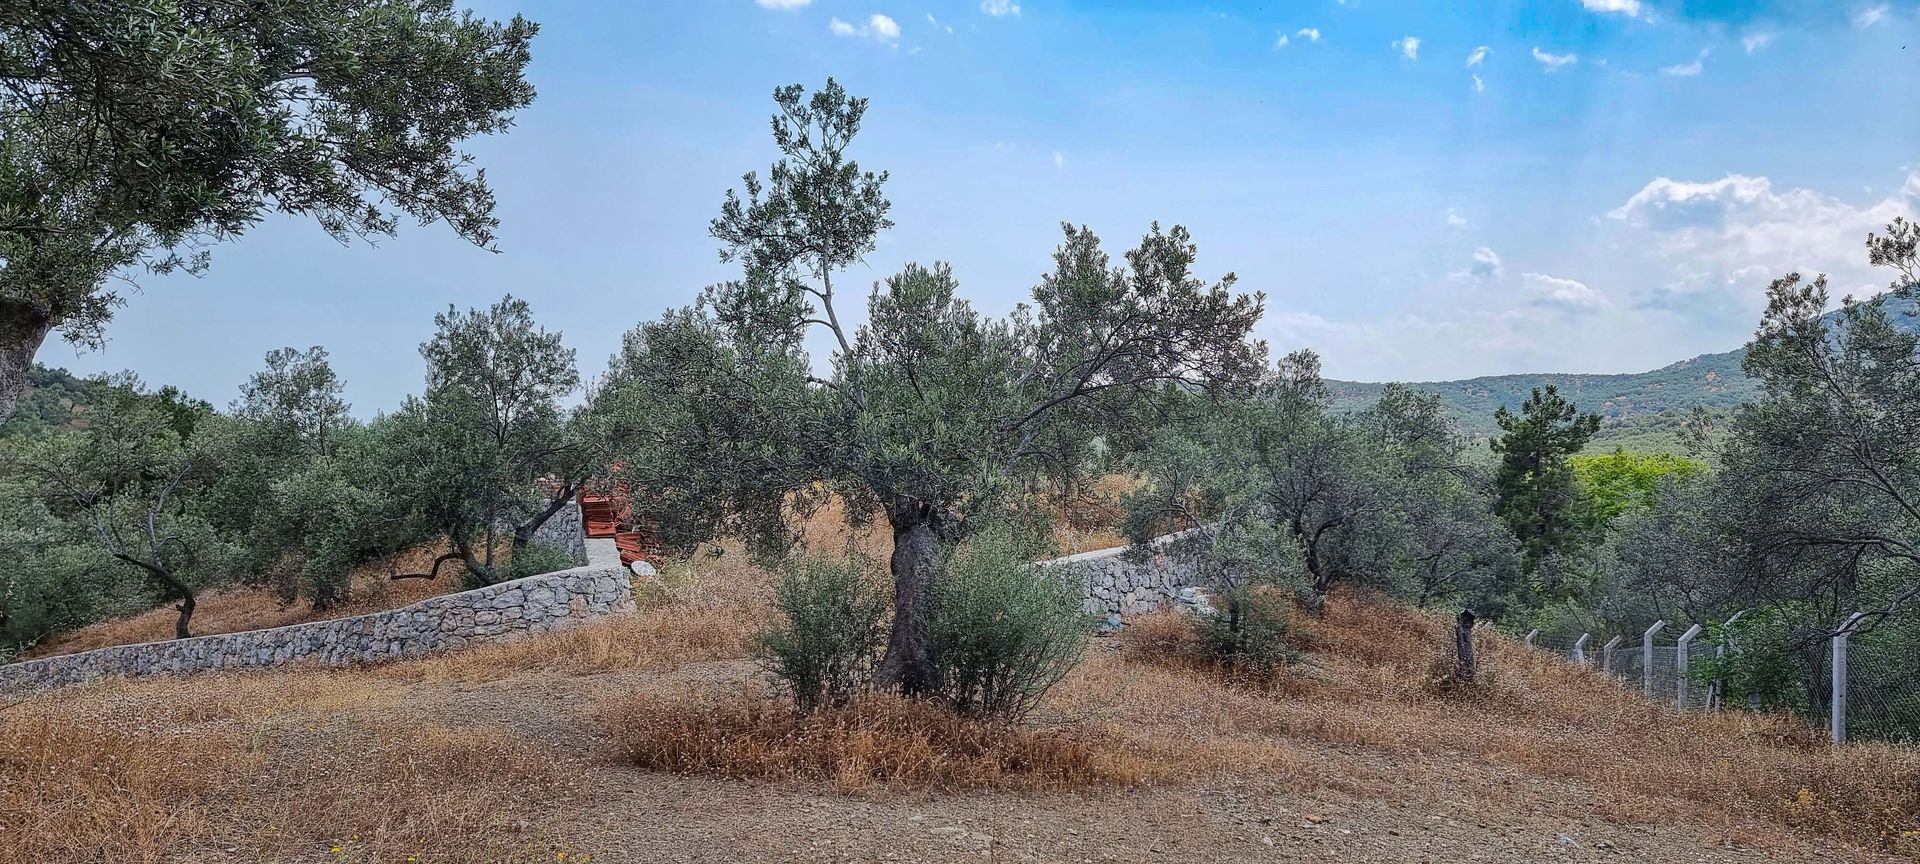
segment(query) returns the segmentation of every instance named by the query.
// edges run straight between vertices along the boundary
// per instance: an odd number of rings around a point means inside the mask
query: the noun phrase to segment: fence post
[[[1616,634],[1603,646],[1602,671],[1611,674],[1616,670],[1614,660],[1616,650],[1619,644],[1624,641],[1624,637]]]
[[[1653,670],[1653,649],[1655,636],[1667,623],[1663,620],[1659,620],[1647,629],[1642,636],[1642,652],[1643,695],[1650,700],[1654,697]]]
[[[1695,623],[1684,632],[1678,640],[1676,658],[1676,710],[1682,711],[1686,710],[1688,697],[1690,693],[1690,645],[1702,630],[1702,625]]]
[[[1709,695],[1709,709],[1714,710],[1724,710],[1726,664],[1722,662],[1729,652],[1729,648],[1734,648],[1733,626],[1749,611],[1744,609],[1736,612],[1724,622],[1723,638],[1715,650],[1716,665],[1715,676]]]
[[[1540,631],[1536,628],[1529,631],[1525,636],[1523,642],[1524,646],[1529,648],[1533,647],[1533,641]]]
[[[1474,683],[1477,671],[1472,631],[1477,617],[1469,610],[1463,609],[1459,614],[1455,633],[1456,663],[1454,677],[1456,682],[1469,685]]]
[[[1832,676],[1830,708],[1830,729],[1832,742],[1837,745],[1846,743],[1846,733],[1848,682],[1848,640],[1854,628],[1865,613],[1855,612],[1832,636]]]
[[[1587,633],[1583,633],[1574,644],[1571,654],[1571,659],[1576,663],[1584,666],[1587,662],[1586,646],[1589,644],[1591,634]]]

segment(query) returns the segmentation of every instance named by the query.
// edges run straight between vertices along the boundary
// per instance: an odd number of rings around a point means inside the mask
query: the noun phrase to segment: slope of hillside
[[[1448,627],[1439,618],[1357,595],[1337,596],[1311,624],[1310,662],[1269,687],[1246,687],[1152,658],[1152,622],[1105,641],[1042,703],[1031,734],[1091,746],[1139,775],[1133,785],[1078,788],[1021,782],[1036,766],[1001,763],[1012,782],[965,786],[878,776],[862,752],[823,752],[829,776],[798,773],[756,779],[640,769],[619,744],[640,723],[695,730],[710,711],[764,693],[764,673],[750,660],[753,628],[766,616],[767,578],[727,557],[654,592],[647,610],[549,635],[383,666],[330,670],[306,668],[87,685],[7,705],[0,743],[0,839],[20,861],[392,861],[396,862],[1077,861],[1891,861],[1916,851],[1903,833],[1920,818],[1920,757],[1880,744],[1827,748],[1785,721],[1737,714],[1676,716],[1610,679],[1489,634],[1481,648],[1489,679],[1475,695],[1445,695],[1432,684],[1444,663]],[[933,778],[961,755],[909,738],[864,741],[865,748],[908,747]]]
[[[1643,373],[1619,374],[1540,373],[1491,376],[1456,381],[1416,382],[1409,385],[1439,395],[1467,433],[1481,439],[1498,433],[1492,417],[1499,406],[1516,411],[1535,386],[1555,385],[1583,410],[1601,413],[1604,424],[1596,443],[1603,446],[1634,444],[1634,449],[1664,449],[1681,420],[1696,406],[1718,411],[1729,410],[1757,396],[1758,388],[1742,371],[1745,348],[1702,355]],[[1374,401],[1385,384],[1329,380],[1337,408],[1353,411]],[[1899,300],[1890,297],[1882,302],[1896,325],[1920,331],[1920,299]]]

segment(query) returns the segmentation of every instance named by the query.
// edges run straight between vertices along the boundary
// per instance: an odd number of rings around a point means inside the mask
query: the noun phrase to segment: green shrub
[[[1291,630],[1291,601],[1284,592],[1269,586],[1258,586],[1225,595],[1218,613],[1204,618],[1199,627],[1200,646],[1209,659],[1234,675],[1254,680],[1265,680],[1298,660],[1300,654],[1286,642]]]
[[[954,554],[934,589],[929,644],[936,675],[936,695],[959,713],[1013,720],[1023,716],[1076,665],[1084,652],[1092,622],[1081,610],[1078,581],[1062,579],[1031,563],[1039,550],[1001,530],[979,536]]]
[[[513,550],[509,563],[507,579],[512,580],[574,568],[576,564],[572,557],[562,550],[539,543],[530,543]]]
[[[775,604],[782,617],[759,636],[761,661],[768,671],[788,686],[800,710],[809,711],[821,705],[844,705],[864,686],[886,636],[881,623],[890,599],[869,581],[859,563],[806,559],[786,565],[775,588]]]

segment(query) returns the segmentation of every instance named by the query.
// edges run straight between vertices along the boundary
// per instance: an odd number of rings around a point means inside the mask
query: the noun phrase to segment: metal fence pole
[[[1691,642],[1702,632],[1702,626],[1696,623],[1683,633],[1677,642],[1676,665],[1676,696],[1675,700],[1676,710],[1684,711],[1687,707],[1687,700],[1690,693],[1689,657]]]
[[[1586,665],[1587,661],[1587,656],[1586,647],[1590,640],[1591,634],[1587,633],[1583,633],[1574,644],[1571,653],[1571,658],[1573,662],[1582,665]]]
[[[1830,727],[1831,739],[1834,744],[1844,744],[1846,740],[1847,700],[1848,692],[1848,666],[1847,653],[1849,637],[1865,613],[1855,612],[1832,636],[1832,676],[1830,708]]]
[[[1619,644],[1624,641],[1624,636],[1616,635],[1603,645],[1602,670],[1609,674],[1615,673],[1615,652]]]
[[[1647,629],[1642,635],[1642,661],[1643,695],[1651,700],[1654,696],[1653,671],[1653,649],[1655,636],[1667,623],[1663,620],[1659,620]]]
[[[1529,631],[1525,636],[1523,642],[1524,646],[1529,648],[1533,647],[1533,641],[1537,636],[1540,631],[1536,628]]]
[[[1722,662],[1734,645],[1733,626],[1749,611],[1743,609],[1735,613],[1724,622],[1723,639],[1715,648],[1716,668],[1709,696],[1709,708],[1713,710],[1724,710],[1726,663]]]

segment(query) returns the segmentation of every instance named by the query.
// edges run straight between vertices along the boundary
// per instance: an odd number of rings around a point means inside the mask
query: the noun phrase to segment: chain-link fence
[[[1857,627],[1858,615],[1841,628],[1826,645],[1806,656],[1819,667],[1811,670],[1812,689],[1800,699],[1775,699],[1763,706],[1758,698],[1727,698],[1726,664],[1721,660],[1740,649],[1728,635],[1732,622],[1709,637],[1699,626],[1675,634],[1661,621],[1640,634],[1617,636],[1527,633],[1526,645],[1613,675],[1657,702],[1683,710],[1700,711],[1762,707],[1791,710],[1815,725],[1827,727],[1836,741],[1856,739],[1920,743],[1920,615],[1908,621],[1878,621],[1872,629]]]
[[[1874,628],[1846,637],[1844,672],[1845,733],[1847,738],[1920,743],[1920,651],[1905,627]]]

